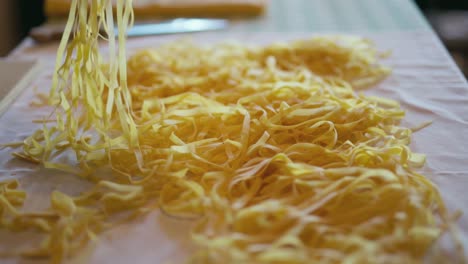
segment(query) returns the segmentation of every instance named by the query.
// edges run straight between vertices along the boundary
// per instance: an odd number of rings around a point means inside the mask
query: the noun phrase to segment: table
[[[254,21],[235,21],[229,32],[219,33],[204,33],[191,36],[198,43],[212,43],[231,38],[248,43],[266,43],[307,37],[317,32],[335,32],[358,33],[374,40],[380,48],[393,50],[393,56],[386,62],[395,69],[391,77],[367,93],[377,94],[398,100],[408,112],[406,124],[410,126],[419,124],[424,121],[433,120],[435,124],[417,134],[412,144],[414,149],[428,154],[428,163],[423,172],[437,183],[450,209],[466,209],[468,198],[465,194],[468,183],[468,171],[466,163],[468,159],[465,137],[468,132],[468,85],[442,45],[412,2],[404,0],[375,1],[371,0],[310,0],[279,1],[273,1],[265,18]],[[89,263],[101,263],[109,261],[109,257],[119,256],[111,259],[113,263],[129,263],[138,259],[140,263],[158,263],[169,260],[177,261],[192,250],[187,236],[188,226],[184,223],[166,219],[156,212],[143,219],[106,232],[97,247],[90,255]],[[43,171],[32,166],[26,167],[8,159],[7,151],[0,151],[0,179],[11,177],[11,170],[21,174],[26,188],[44,193],[55,188],[77,192],[81,183],[76,180],[64,180],[63,175]],[[33,97],[30,90],[24,93],[4,116],[0,117],[0,139],[13,140],[18,137],[26,135],[30,124],[29,120],[19,119],[15,112],[27,109],[27,102]],[[56,44],[33,46],[31,40],[27,40],[11,55],[11,59],[48,58],[45,64],[50,66]],[[152,46],[175,40],[181,36],[164,36],[129,40],[129,50]],[[459,222],[465,244],[468,236],[468,217],[463,216]],[[42,89],[47,89],[47,73],[31,84]],[[27,207],[42,206],[47,197],[40,197],[35,201],[29,201]],[[19,242],[21,238],[1,235],[12,244]],[[11,263],[19,263],[12,258]]]

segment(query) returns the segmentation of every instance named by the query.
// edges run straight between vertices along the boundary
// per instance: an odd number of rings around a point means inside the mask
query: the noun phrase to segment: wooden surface
[[[230,0],[169,0],[134,0],[134,9],[136,17],[143,16],[153,17],[164,16],[240,16],[250,16],[262,13],[267,3],[267,0],[238,0],[234,1]],[[67,16],[71,0],[46,0],[45,5],[46,15],[49,17],[58,17]]]

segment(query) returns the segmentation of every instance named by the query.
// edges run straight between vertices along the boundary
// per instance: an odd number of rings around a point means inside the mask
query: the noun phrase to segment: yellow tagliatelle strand
[[[27,197],[17,181],[0,182],[0,226],[13,230],[38,230],[46,234],[43,243],[33,250],[15,253],[25,256],[47,256],[57,264],[74,253],[103,230],[116,223],[114,214],[126,212],[138,217],[157,205],[165,214],[195,222],[192,236],[199,249],[188,261],[197,263],[420,263],[431,246],[452,223],[434,184],[414,170],[424,165],[424,155],[412,152],[409,146],[412,130],[398,125],[405,114],[396,101],[356,94],[355,89],[365,88],[383,79],[390,72],[378,63],[379,55],[370,42],[356,37],[317,37],[309,40],[252,48],[231,44],[201,47],[188,42],[171,43],[161,47],[139,51],[126,62],[124,31],[133,22],[131,1],[117,1],[115,13],[119,34],[117,44],[113,30],[114,17],[110,1],[73,1],[64,38],[58,51],[57,72],[52,81],[50,104],[56,107],[56,124],[36,131],[23,144],[23,151],[14,154],[18,157],[40,163],[49,168],[73,172],[93,183],[93,187],[75,198],[55,190],[51,195],[51,209],[37,213],[24,213],[18,209]],[[109,59],[107,65],[98,48],[99,28],[104,28],[108,36]],[[69,162],[57,162],[54,157],[74,153]]]

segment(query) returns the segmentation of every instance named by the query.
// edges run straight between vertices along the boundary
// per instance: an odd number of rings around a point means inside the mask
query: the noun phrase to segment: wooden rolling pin
[[[221,17],[244,16],[253,16],[260,15],[266,7],[268,0],[134,0],[133,2],[135,15],[138,17]],[[45,0],[45,7],[46,15],[51,18],[67,16],[70,6],[71,0]]]

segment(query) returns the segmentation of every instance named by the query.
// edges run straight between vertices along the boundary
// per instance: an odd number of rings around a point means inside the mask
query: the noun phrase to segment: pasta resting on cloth
[[[385,78],[389,70],[377,62],[382,56],[369,41],[355,37],[331,36],[262,47],[247,47],[237,44],[221,44],[211,47],[201,47],[185,41],[139,51],[126,60],[124,31],[133,22],[132,1],[118,0],[115,17],[109,0],[73,1],[65,34],[58,51],[57,64],[48,103],[56,108],[53,117],[23,142],[7,145],[23,149],[13,154],[51,169],[66,170],[95,184],[76,198],[56,190],[50,195],[51,208],[42,212],[23,212],[20,208],[27,195],[16,180],[0,183],[0,223],[3,228],[20,231],[37,230],[44,233],[44,240],[36,249],[11,253],[26,256],[45,256],[58,263],[75,253],[100,232],[117,223],[114,216],[138,217],[157,207],[168,215],[196,223],[192,233],[193,242],[200,248],[188,261],[200,263],[420,263],[434,241],[453,225],[435,186],[415,170],[425,163],[424,155],[412,152],[409,145],[413,130],[399,125],[405,114],[396,101],[355,92]],[[109,56],[106,60],[98,49],[99,30],[102,26],[107,32]],[[74,156],[67,162],[56,158],[70,153]],[[119,31],[118,38],[113,32],[115,18]],[[106,168],[112,171],[110,175],[101,172]]]

